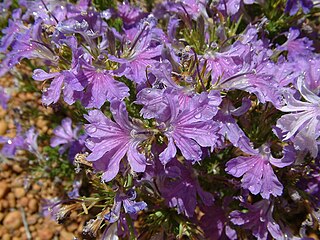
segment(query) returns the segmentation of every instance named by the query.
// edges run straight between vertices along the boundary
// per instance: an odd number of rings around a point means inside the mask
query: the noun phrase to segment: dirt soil
[[[42,210],[44,199],[51,199],[62,194],[64,184],[55,182],[48,179],[35,180],[30,174],[28,166],[28,160],[24,155],[16,157],[18,159],[3,159],[0,162],[0,238],[3,240],[59,240],[71,240],[80,235],[82,231],[84,220],[73,212],[64,224],[57,224],[53,219],[43,216]],[[19,91],[18,81],[10,76],[0,78],[0,85],[8,90],[11,96],[7,110],[0,108],[0,136],[14,137],[16,134],[16,128],[15,121],[23,122],[30,126],[34,125],[41,134],[51,134],[52,130],[43,116],[47,116],[52,114],[52,109],[42,106],[40,94],[34,94],[27,91],[23,92]],[[24,109],[32,109],[35,107],[43,112],[42,116],[35,118],[30,118],[23,113]],[[49,143],[38,143],[40,149]]]

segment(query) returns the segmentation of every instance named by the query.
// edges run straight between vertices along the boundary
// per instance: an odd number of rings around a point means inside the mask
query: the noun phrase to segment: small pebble
[[[9,212],[5,217],[3,221],[3,225],[8,229],[12,230],[17,229],[21,226],[22,226],[22,222],[21,213],[18,211],[12,211],[14,212]]]
[[[2,236],[2,240],[11,240],[11,238],[10,234],[7,233]]]
[[[8,164],[2,164],[1,167],[2,171],[6,171],[10,169],[10,165]]]
[[[2,118],[6,116],[7,115],[7,111],[5,110],[0,106],[0,118]]]
[[[28,198],[24,196],[25,197],[22,197],[19,201],[20,206],[24,207],[28,206],[29,199]]]
[[[24,188],[20,187],[19,188],[15,188],[14,191],[15,197],[18,199],[22,198],[25,194],[25,192]]]
[[[41,186],[37,185],[39,184],[35,184],[32,186],[32,190],[36,192],[39,192],[41,190]]]
[[[37,223],[39,216],[36,214],[32,215],[27,217],[27,222],[29,225],[33,225]]]
[[[30,200],[28,204],[28,208],[30,212],[30,213],[34,213],[38,211],[38,202],[37,200],[33,198],[33,199]]]
[[[25,232],[21,234],[20,239],[23,240],[28,240],[26,233]]]
[[[0,202],[2,209],[6,209],[10,206],[9,205],[8,201],[3,199],[3,200],[0,201]]]
[[[6,121],[4,120],[0,120],[0,135],[4,135],[6,132],[8,128],[8,125]]]
[[[63,240],[72,240],[74,239],[74,235],[72,233],[65,231],[67,230],[62,230],[60,233],[60,238],[58,239]]]
[[[23,167],[22,169],[18,164],[14,164],[12,168],[14,172],[19,173],[21,173],[23,171]]]
[[[79,224],[73,223],[72,223],[67,226],[67,230],[70,232],[74,232],[76,229],[77,231],[78,225]]]
[[[3,171],[5,172],[1,172],[1,177],[5,178],[6,179],[10,177],[11,176],[11,172],[9,171]]]
[[[53,237],[54,233],[52,229],[44,228],[42,229],[38,229],[37,233],[37,237],[38,237],[42,240],[51,240]]]
[[[10,190],[8,185],[7,183],[2,181],[1,183],[0,181],[0,199],[2,199],[9,191]]]
[[[7,233],[9,232],[7,230],[4,226],[0,225],[0,236],[2,236],[6,234]]]

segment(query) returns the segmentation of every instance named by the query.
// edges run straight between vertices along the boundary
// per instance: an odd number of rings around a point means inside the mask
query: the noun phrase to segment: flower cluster
[[[21,1],[21,9],[14,9],[1,38],[0,50],[5,56],[2,61],[0,75],[14,71],[16,65],[27,59],[38,66],[33,72],[33,80],[42,82],[42,103],[50,108],[60,105],[73,110],[77,109],[84,114],[78,118],[69,113],[53,131],[50,147],[58,147],[61,155],[68,149],[68,159],[76,162],[78,154],[85,154],[85,163],[93,168],[89,174],[98,176],[104,185],[113,189],[109,203],[109,210],[90,224],[108,222],[104,237],[114,234],[123,237],[143,235],[153,238],[157,234],[184,234],[192,238],[202,235],[214,239],[237,239],[244,234],[261,239],[283,239],[308,236],[288,227],[292,219],[284,214],[283,206],[290,200],[298,204],[306,200],[314,212],[320,207],[318,192],[305,187],[320,183],[315,172],[319,167],[320,108],[320,48],[312,39],[312,33],[300,28],[300,20],[290,28],[271,14],[252,23],[246,11],[252,7],[264,9],[262,1],[215,1],[197,0],[177,1],[165,0],[147,10],[127,2],[120,3],[100,9],[95,1],[84,0],[79,2],[41,0]],[[289,1],[280,5],[276,13],[293,22],[302,14],[316,15],[318,5],[308,1]],[[172,209],[180,221],[177,228],[162,227],[160,219],[165,216],[170,219]],[[7,142],[2,151],[8,153],[9,141],[22,146],[20,136],[13,139],[1,138],[1,142]],[[150,225],[149,232],[133,228],[132,219]],[[0,87],[1,106],[5,107],[8,100],[4,90]],[[37,153],[37,147],[30,142],[28,152]],[[200,232],[190,231],[192,223],[201,228]],[[318,233],[316,222],[307,231]],[[311,177],[304,169],[304,165],[313,168]],[[293,191],[300,193],[299,199],[291,200]],[[276,23],[280,32],[275,33],[272,28]],[[80,198],[79,192],[75,190],[74,198]],[[71,117],[77,126],[73,131]],[[305,209],[301,216],[307,214]]]

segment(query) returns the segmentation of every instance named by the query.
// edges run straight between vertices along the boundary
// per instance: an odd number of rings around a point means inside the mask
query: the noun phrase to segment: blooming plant
[[[75,168],[69,179],[68,199],[56,199],[46,213],[60,221],[72,211],[82,212],[90,216],[83,230],[83,239],[89,236],[104,239],[252,239],[309,239],[320,234],[319,214],[320,200],[319,196],[320,76],[319,5],[317,1],[279,1],[181,0],[120,2],[99,0],[60,1],[42,0],[28,1],[20,0],[18,7],[6,1],[0,5],[9,12],[4,19],[8,25],[2,29],[0,46],[1,60],[0,75],[19,75],[19,65],[28,65],[32,71],[32,80],[19,79],[20,86],[29,86],[47,108],[52,109],[51,122],[52,133],[40,135],[35,128],[20,120],[15,137],[1,136],[1,157],[11,159],[18,155],[20,150],[24,151],[42,164],[57,160]],[[10,105],[10,91],[0,86],[0,103],[3,109]],[[304,224],[311,215],[312,221]]]

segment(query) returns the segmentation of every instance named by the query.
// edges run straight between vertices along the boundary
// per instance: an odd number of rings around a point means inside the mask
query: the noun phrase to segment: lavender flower
[[[118,224],[116,223],[112,224],[110,224],[105,230],[102,236],[102,239],[108,239],[117,240],[119,239],[118,228]]]
[[[139,211],[144,210],[147,206],[147,205],[144,201],[138,202],[135,201],[136,197],[136,191],[132,189],[131,189],[124,193],[119,193],[118,191],[114,200],[114,204],[112,208],[109,213],[104,216],[104,217],[109,223],[113,223],[119,220],[120,216],[120,214],[122,204],[125,212],[131,215],[136,215]]]
[[[280,227],[274,220],[272,216],[273,210],[274,208],[273,203],[267,200],[262,200],[251,205],[249,204],[245,204],[249,211],[250,212],[244,213],[237,211],[230,212],[231,222],[237,225],[243,226],[246,229],[250,229],[255,237],[260,240],[266,240],[268,237],[268,231],[274,239],[284,239],[284,235],[280,229]]]
[[[38,155],[39,153],[38,146],[37,142],[38,134],[35,129],[34,127],[31,127],[26,133],[25,135],[26,137],[24,141],[25,145],[27,150],[32,153]]]
[[[226,202],[230,205],[230,201],[225,201],[223,203],[223,207],[217,204],[212,205],[214,206],[206,207],[203,210],[204,214],[205,213],[201,218],[199,223],[201,227],[204,231],[207,238],[208,239],[225,239],[236,240],[237,236],[236,231],[229,226],[228,219],[226,214],[227,212],[226,207],[227,209]]]
[[[131,32],[135,33],[134,38],[132,39],[127,39],[132,42],[130,45],[126,46],[120,58],[118,58],[110,55],[109,59],[116,62],[121,63],[121,65],[118,71],[119,76],[125,76],[130,79],[139,84],[146,82],[146,71],[149,66],[152,66],[158,62],[154,59],[161,55],[162,45],[153,46],[152,41],[156,30],[153,23],[154,19],[153,17],[150,17],[140,26],[136,29],[127,30],[129,37]]]
[[[12,45],[12,49],[6,57],[8,60],[8,67],[11,68],[25,58],[30,59],[34,59],[38,58],[53,63],[57,61],[58,57],[52,49],[47,44],[43,42],[41,34],[42,30],[41,26],[42,22],[39,18],[30,28],[24,32],[16,34],[15,40]]]
[[[19,2],[22,7],[23,5],[26,9],[26,12],[24,13],[22,18],[23,20],[27,20],[31,17],[33,17],[35,21],[36,20],[40,20],[44,23],[48,25],[53,25],[57,24],[57,21],[59,21],[63,20],[66,16],[67,11],[66,6],[66,1],[61,1],[57,2],[49,0],[38,0],[34,1],[24,0],[20,0]]]
[[[228,0],[226,1],[218,1],[219,3],[220,4],[216,7],[222,12],[226,14],[224,15],[230,16],[234,15],[238,12],[240,8],[241,0]]]
[[[3,15],[1,17],[3,18],[7,18],[10,13],[8,12],[10,11],[8,11],[12,3],[12,1],[10,0],[5,0],[1,2],[0,5],[0,11],[1,11]]]
[[[246,112],[251,106],[251,101],[248,99],[243,99],[243,105],[237,109],[235,109],[231,102],[226,99],[225,98],[222,104],[221,109],[213,119],[220,125],[219,133],[222,139],[226,136],[231,143],[236,147],[238,147],[244,152],[251,154],[255,154],[258,152],[252,148],[252,144],[249,139],[238,125],[232,115],[236,116],[240,116]]]
[[[280,108],[281,111],[290,113],[283,116],[277,121],[277,127],[281,130],[284,137],[282,140],[291,140],[294,144],[295,148],[302,151],[304,150],[308,150],[314,158],[317,156],[319,151],[318,146],[317,140],[320,135],[320,120],[319,122],[320,114],[320,97],[319,97],[308,89],[304,81],[304,76],[299,76],[297,83],[297,88],[301,95],[306,101],[304,102],[295,98],[293,94],[289,92],[284,93],[286,105]]]
[[[166,9],[170,12],[181,14],[186,14],[192,18],[193,19],[197,19],[201,14],[205,12],[206,2],[205,0],[198,0],[172,1],[171,2],[170,0],[163,3],[164,4]]]
[[[57,73],[47,73],[40,69],[36,69],[33,74],[33,78],[38,81],[43,81],[47,79],[54,78],[50,85],[48,89],[43,90],[42,102],[46,105],[50,105],[52,103],[57,103],[60,98],[61,91],[63,88],[64,99],[69,105],[73,104],[78,97],[76,92],[81,92],[84,88],[72,72],[68,71],[64,71]]]
[[[66,118],[62,120],[61,125],[61,126],[56,127],[53,131],[53,132],[55,136],[51,138],[50,145],[53,147],[55,147],[59,145],[65,145],[61,148],[60,149],[60,153],[63,153],[67,147],[65,147],[66,144],[70,144],[72,142],[77,139],[77,135],[79,130],[79,127],[78,127],[73,130],[72,129],[72,122],[70,118]]]
[[[315,164],[310,164],[303,173],[303,177],[301,178],[297,184],[298,187],[310,195],[310,198],[315,205],[315,206],[320,207],[320,170],[319,159],[318,161],[316,160]]]
[[[312,58],[302,58],[296,59],[299,65],[299,70],[298,72],[296,68],[296,72],[297,74],[296,79],[298,79],[299,75],[304,74],[305,74],[305,78],[304,81],[307,88],[314,93],[319,96],[320,92],[320,60],[319,55],[318,57]],[[297,81],[293,82],[295,84],[296,82]]]
[[[50,146],[52,147],[56,147],[60,145],[59,152],[61,154],[63,154],[69,147],[69,150],[68,157],[70,161],[73,161],[76,154],[85,150],[84,141],[85,135],[78,137],[79,132],[80,128],[79,126],[75,128],[72,131],[72,122],[70,118],[66,118],[62,120],[61,126],[56,127],[53,131],[53,132],[55,136],[52,137],[50,141]]]
[[[119,16],[121,18],[125,25],[125,28],[129,28],[138,22],[145,17],[146,17],[146,13],[142,12],[140,8],[131,5],[126,1],[123,2],[118,4],[118,10],[117,12]]]
[[[1,53],[5,53],[9,46],[14,42],[17,35],[19,33],[25,32],[28,29],[22,24],[24,23],[20,20],[21,14],[21,9],[15,9],[12,14],[12,19],[9,19],[8,22],[8,27],[2,29],[2,32],[3,36],[0,41],[0,51]]]
[[[82,185],[82,181],[78,179],[75,179],[72,184],[72,190],[68,192],[68,197],[71,199],[75,199],[80,197],[80,193],[79,192],[80,188]]]
[[[64,100],[70,105],[74,103],[81,95],[81,91],[84,90],[83,84],[84,86],[83,80],[80,81],[75,75],[78,71],[79,66],[78,65],[78,59],[82,53],[82,51],[77,49],[77,42],[74,37],[70,37],[60,42],[64,42],[72,49],[72,60],[71,69],[67,70],[63,70],[59,72],[48,73],[41,69],[34,70],[33,74],[33,78],[37,81],[42,81],[53,78],[49,88],[44,90],[43,89],[43,93],[42,100],[45,105],[49,105],[52,103],[57,103],[60,97],[61,91],[63,89]]]
[[[289,13],[290,16],[294,15],[298,12],[301,7],[302,9],[305,14],[308,13],[313,6],[313,4],[312,0],[287,0],[285,11],[285,12]]]
[[[298,38],[300,34],[300,30],[291,28],[290,27],[289,32],[287,35],[287,41],[277,49],[281,51],[285,50],[288,51],[288,58],[291,60],[295,60],[298,56],[302,56],[306,57],[311,55],[314,49],[312,46],[312,41],[305,37],[301,38]]]
[[[127,155],[127,159],[133,171],[138,172],[144,172],[146,165],[146,159],[144,155],[138,151],[139,144],[148,138],[146,130],[141,127],[136,125],[129,121],[125,105],[123,102],[115,101],[111,103],[111,109],[115,122],[112,121],[104,115],[101,111],[97,110],[90,111],[85,117],[91,124],[86,124],[85,130],[90,137],[86,142],[86,147],[93,152],[87,157],[87,161],[93,161],[93,165],[99,170],[103,170],[104,173],[101,180],[110,181],[118,174],[120,162],[125,155]]]
[[[55,198],[49,199],[42,199],[42,202],[41,207],[42,207],[41,211],[41,215],[45,217],[48,217],[53,220],[56,220],[56,216],[60,210],[61,206],[61,199],[60,199],[56,197]]]
[[[24,140],[23,136],[19,135],[15,136],[17,137],[12,138],[0,136],[0,143],[3,144],[4,144],[1,150],[1,154],[8,158],[14,158],[18,149],[24,149]]]
[[[291,147],[288,146],[283,148],[283,157],[279,159],[272,157],[270,149],[268,146],[264,146],[259,149],[260,153],[247,157],[240,156],[229,161],[226,165],[226,172],[236,177],[244,176],[241,181],[242,182],[241,186],[246,189],[248,189],[251,193],[255,195],[260,193],[263,198],[268,199],[270,198],[270,195],[277,196],[281,196],[283,189],[283,185],[279,181],[273,170],[271,165],[281,168],[289,165],[293,163],[294,159],[294,152]]]
[[[212,195],[202,189],[198,181],[194,171],[191,165],[184,166],[176,159],[174,159],[166,165],[165,173],[161,174],[162,180],[159,184],[160,191],[162,195],[165,199],[168,206],[172,208],[176,206],[178,214],[182,213],[188,217],[193,217],[198,201],[196,196],[200,197],[202,203],[206,206],[212,206],[214,199]]]
[[[5,89],[0,86],[0,105],[3,109],[7,109],[7,102],[9,101],[10,97],[9,93],[8,95]]]
[[[83,62],[82,65],[82,71],[80,77],[84,78],[88,83],[86,87],[84,95],[82,101],[84,105],[88,108],[93,108],[91,107],[100,108],[104,104],[106,100],[110,101],[115,100],[122,100],[129,95],[129,88],[125,84],[114,79],[111,71],[104,70],[93,66],[89,63]]]
[[[18,150],[22,150],[25,149],[25,144],[23,134],[20,132],[22,132],[21,127],[18,123],[16,127],[17,128],[16,132],[16,136],[12,138],[3,136],[0,136],[0,144],[3,144],[3,146],[1,150],[1,154],[6,157],[9,158],[14,158]]]
[[[213,116],[217,113],[217,108],[221,101],[220,95],[216,91],[212,91],[208,94],[204,93],[195,96],[189,101],[189,105],[179,105],[178,95],[168,94],[166,96],[171,115],[169,119],[164,123],[160,124],[160,128],[168,139],[168,146],[159,156],[162,163],[166,164],[171,158],[175,157],[177,151],[176,146],[179,148],[185,158],[194,162],[196,161],[200,161],[202,153],[201,147],[211,147],[212,150],[215,145],[217,137],[216,134],[218,127],[212,120]]]
[[[256,95],[261,103],[268,101],[272,103],[276,106],[280,106],[281,93],[278,86],[278,82],[274,78],[273,73],[274,65],[269,59],[272,53],[266,46],[266,45],[262,40],[258,40],[258,30],[250,25],[242,36],[241,40],[237,41],[225,52],[212,54],[208,53],[205,58],[209,63],[207,71],[211,71],[211,75],[213,79],[212,84],[212,89],[224,89],[228,90],[237,89],[252,93]]]

